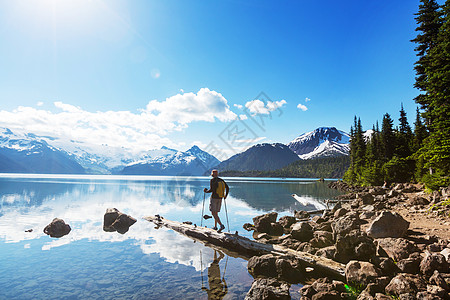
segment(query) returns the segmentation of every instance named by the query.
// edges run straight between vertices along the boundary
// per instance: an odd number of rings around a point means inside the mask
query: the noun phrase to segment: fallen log
[[[238,235],[224,232],[219,233],[215,230],[209,228],[196,226],[197,225],[184,224],[180,222],[168,220],[158,216],[149,216],[143,218],[159,226],[164,226],[192,238],[207,242],[220,247],[248,256],[268,254],[281,255],[289,255],[294,257],[307,267],[311,267],[320,272],[327,273],[341,279],[345,278],[345,265],[326,258],[313,255],[309,253],[294,250],[278,245],[260,243]]]

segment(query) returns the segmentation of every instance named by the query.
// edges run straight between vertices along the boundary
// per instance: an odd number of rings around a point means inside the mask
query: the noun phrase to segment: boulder
[[[129,229],[129,227],[133,225],[137,220],[134,218],[128,215],[124,214],[120,214],[118,217],[111,226],[113,228],[119,233],[123,234],[127,232]]]
[[[420,270],[423,274],[431,276],[434,272],[436,270],[439,272],[445,273],[449,272],[449,265],[447,261],[443,255],[439,253],[435,253],[431,254],[428,253],[422,260],[420,264]]]
[[[420,205],[428,205],[430,203],[429,200],[423,197],[419,196],[416,195],[407,201],[407,203],[409,206]]]
[[[374,203],[374,196],[372,194],[368,193],[359,193],[356,195],[356,199],[359,201],[360,205],[369,205]]]
[[[408,294],[412,295],[416,293],[420,290],[424,290],[426,286],[422,279],[417,275],[407,274],[401,273],[394,277],[386,287],[385,291],[392,295],[398,296],[404,294]]]
[[[377,244],[378,250],[377,250],[380,255],[384,253],[395,261],[397,261],[408,258],[411,253],[419,251],[418,250],[417,246],[413,243],[403,238],[382,238],[380,239],[376,239],[375,242]]]
[[[290,216],[282,216],[284,217],[280,217],[278,222],[282,227],[287,229],[291,227],[291,225],[297,222],[296,217]]]
[[[318,292],[317,294],[313,295],[311,299],[314,300],[332,300],[337,299],[335,300],[342,299],[340,294],[336,291],[330,291],[328,292]]]
[[[255,230],[255,229],[254,225],[249,223],[245,223],[243,226],[243,227],[246,231],[250,231]]]
[[[398,273],[400,270],[396,263],[390,258],[384,257],[375,257],[372,261],[381,271],[383,275],[387,276],[391,276]]]
[[[315,254],[317,256],[324,257],[330,259],[334,259],[336,254],[336,248],[333,244],[333,246],[325,247],[318,250],[317,251]]]
[[[278,215],[276,212],[272,212],[266,214],[254,217],[253,220],[255,227],[256,231],[261,232],[269,233],[270,232],[272,228],[271,223],[275,223]]]
[[[334,245],[333,244],[333,236],[331,232],[325,231],[314,231],[313,236],[314,234],[314,238],[310,240],[310,243],[313,247],[318,248],[322,248],[330,246]]]
[[[371,282],[376,278],[382,275],[381,271],[377,267],[372,264],[368,262],[358,261],[353,260],[346,264],[345,273],[346,279],[348,283],[354,283],[361,284],[365,286]]]
[[[440,287],[447,291],[450,291],[450,287],[449,286],[445,280],[437,270],[435,270],[433,274],[429,279],[429,282],[432,284]]]
[[[274,278],[257,278],[253,281],[252,285],[245,298],[245,300],[286,300],[291,299],[289,292],[290,285],[286,282],[280,281]]]
[[[344,235],[355,229],[359,229],[360,223],[359,215],[358,214],[354,212],[350,212],[344,216],[339,218],[333,223],[331,224],[333,232],[335,236],[340,235]]]
[[[336,238],[335,247],[336,245],[336,252],[335,259],[342,263],[346,263],[351,260],[355,260],[367,261],[373,257],[376,252],[376,248],[374,243],[372,239],[358,229],[357,229],[343,235],[339,234]]]
[[[267,277],[277,278],[288,282],[295,283],[299,281],[301,277],[300,267],[297,265],[297,261],[288,256],[278,256],[276,257],[271,254],[268,254],[260,256],[254,256],[249,259],[247,267],[250,274],[255,278],[260,276]]]
[[[341,208],[337,209],[334,213],[334,217],[337,218],[341,217],[348,213],[349,211],[345,208]]]
[[[420,270],[419,266],[421,261],[420,255],[418,256],[411,256],[405,259],[402,259],[397,262],[397,266],[400,270],[401,272],[405,273],[414,274],[418,274]]]
[[[300,222],[292,225],[291,230],[291,234],[293,238],[298,240],[301,241],[309,241],[313,236],[313,229],[309,223],[305,222]]]
[[[126,233],[129,229],[129,227],[133,225],[137,220],[134,218],[121,212],[115,208],[108,208],[105,213],[104,216],[103,230],[107,232],[114,232],[116,231],[122,234]]]
[[[376,217],[367,230],[368,235],[374,238],[385,238],[389,237],[393,238],[397,237],[403,237],[406,233],[409,227],[409,222],[405,220],[402,216],[395,212],[384,211]]]
[[[299,211],[294,210],[294,217],[300,219],[306,219],[310,217],[310,214],[306,211],[301,210]]]
[[[58,218],[54,218],[51,223],[46,226],[43,231],[43,232],[51,237],[54,237],[59,238],[68,234],[71,230],[71,229],[70,225],[66,224],[64,220]]]

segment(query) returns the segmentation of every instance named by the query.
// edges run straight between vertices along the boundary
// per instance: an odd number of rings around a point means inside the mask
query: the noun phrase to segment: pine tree
[[[381,142],[383,150],[383,158],[385,162],[389,161],[393,156],[395,148],[396,143],[395,138],[393,127],[393,121],[388,113],[386,113],[383,117],[381,133]]]
[[[412,149],[415,153],[416,152],[422,147],[423,141],[427,136],[427,132],[421,118],[419,109],[417,106],[416,111],[416,119],[414,125],[414,132],[413,145]]]
[[[442,8],[443,22],[438,35],[436,45],[429,51],[428,58],[428,63],[425,67],[425,72],[427,77],[426,88],[428,99],[428,104],[425,116],[427,119],[427,127],[431,135],[425,139],[423,149],[421,149],[421,154],[425,162],[425,167],[429,169],[431,177],[427,179],[431,187],[436,188],[450,183],[450,78],[450,0],[447,0]]]
[[[411,41],[417,44],[415,50],[419,58],[415,64],[416,79],[414,87],[426,93],[420,94],[414,100],[419,103],[424,111],[424,115],[428,121],[429,117],[428,110],[430,99],[428,93],[427,82],[428,84],[428,73],[426,70],[430,63],[429,55],[431,51],[436,45],[439,32],[442,25],[441,12],[440,13],[438,3],[434,0],[421,0],[422,4],[419,5],[419,10],[415,19],[418,25],[416,29],[419,33],[416,38]]]
[[[404,112],[403,104],[401,104],[400,116],[399,121],[399,125],[396,136],[397,143],[396,145],[395,154],[399,157],[406,158],[412,154],[411,150],[412,142],[412,131],[410,126],[407,120],[407,116],[405,110]]]

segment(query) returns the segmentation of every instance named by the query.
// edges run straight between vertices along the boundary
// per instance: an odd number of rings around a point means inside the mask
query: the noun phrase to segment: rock
[[[46,226],[43,231],[43,232],[51,237],[54,237],[59,238],[68,234],[71,230],[71,229],[70,225],[66,224],[64,220],[58,218],[54,218],[51,223]]]
[[[374,196],[372,194],[368,193],[359,193],[356,195],[356,199],[359,201],[360,205],[369,205],[374,203]]]
[[[112,232],[117,231],[112,228],[112,225],[120,214],[121,214],[119,210],[115,208],[107,208],[105,213],[104,216],[103,230],[108,232]]]
[[[290,216],[282,216],[284,217],[280,217],[278,223],[284,228],[290,228],[292,224],[296,223],[297,222],[296,217]]]
[[[429,282],[432,284],[440,287],[447,291],[450,291],[450,287],[449,286],[439,272],[440,271],[435,270],[433,274],[429,279]]]
[[[348,213],[348,210],[345,208],[339,208],[341,209],[337,209],[334,213],[334,218],[338,218],[343,216]]]
[[[311,219],[314,223],[319,224],[320,224],[327,221],[327,219],[321,216],[315,216]]]
[[[427,254],[422,260],[420,264],[420,270],[423,274],[431,276],[434,272],[436,270],[443,273],[449,272],[449,265],[447,261],[443,255],[439,253],[434,253],[432,254]]]
[[[446,199],[450,198],[450,185],[446,188],[442,188],[441,193],[442,197],[445,199]]]
[[[334,259],[336,254],[336,248],[333,244],[333,246],[325,247],[318,250],[317,251],[315,255],[322,257],[328,258],[330,259]]]
[[[437,297],[437,299],[449,299],[450,297],[449,293],[444,289],[441,287],[434,285],[427,285],[427,293],[432,296],[435,297]]]
[[[268,233],[269,234],[275,236],[279,236],[283,235],[284,231],[282,225],[281,225],[277,222],[275,223],[271,223],[270,225],[270,229]]]
[[[419,196],[414,196],[414,197],[407,201],[407,204],[411,206],[418,205],[428,205],[430,203],[426,198]]]
[[[119,233],[123,234],[127,232],[130,229],[128,228],[138,221],[134,218],[128,215],[121,213],[114,222],[111,226],[113,228]]]
[[[269,277],[276,278],[289,282],[294,283],[298,282],[301,277],[300,267],[295,260],[288,256],[284,256],[276,257],[270,254],[259,256],[254,256],[249,259],[247,267],[250,274],[255,278],[259,276]]]
[[[122,234],[126,233],[129,229],[129,227],[133,225],[137,220],[129,215],[124,214],[115,208],[108,208],[105,213],[104,217],[103,230],[107,232],[114,232],[116,231]]]
[[[344,216],[337,219],[331,226],[335,237],[338,235],[344,235],[355,229],[359,229],[360,223],[359,215],[357,213],[351,212]]]
[[[328,222],[324,222],[320,224],[317,224],[314,228],[315,230],[320,231],[325,231],[332,232],[332,229],[330,221],[326,221]]]
[[[375,300],[392,300],[392,298],[381,293],[377,293],[375,296]]]
[[[298,240],[301,241],[309,241],[313,236],[313,229],[309,223],[305,222],[298,222],[300,223],[296,223],[291,226],[291,234],[293,238]]]
[[[353,260],[346,264],[345,273],[347,282],[352,283],[356,283],[361,284],[365,286],[378,277],[382,275],[381,271],[376,267],[372,264],[368,262],[358,261]]]
[[[378,253],[384,252],[395,261],[398,261],[402,259],[408,258],[411,253],[418,251],[417,246],[413,243],[403,238],[382,238],[380,239],[376,239],[375,242],[380,249],[378,249]]]
[[[409,227],[409,222],[405,220],[402,216],[395,212],[384,211],[376,217],[367,230],[368,235],[374,238],[401,237],[405,235]]]
[[[299,291],[302,297],[311,298],[312,298],[313,295],[317,293],[317,291],[310,285],[304,285]]]
[[[392,190],[390,191],[389,191],[387,195],[389,198],[395,197],[400,194],[399,193],[397,190]]]
[[[337,300],[342,299],[339,293],[335,291],[330,291],[328,292],[320,292],[314,295],[311,299],[314,300]]]
[[[295,209],[294,213],[294,217],[300,219],[306,219],[310,217],[310,214],[306,211],[302,211],[304,210],[296,211]]]
[[[355,229],[348,233],[343,235],[337,235],[335,244],[336,248],[336,252],[335,259],[341,262],[346,263],[350,260],[358,260],[367,261],[374,256],[376,252],[376,248],[374,243],[372,239],[358,229]]]
[[[399,272],[400,270],[399,268],[391,258],[381,257],[376,257],[372,259],[372,261],[381,271],[383,275],[387,276],[391,276]]]
[[[425,289],[425,284],[421,278],[417,275],[407,274],[401,273],[394,277],[386,287],[385,291],[390,294],[398,296],[402,294],[414,294],[421,290]]]
[[[289,292],[290,285],[282,281],[278,281],[277,279],[273,278],[256,278],[253,282],[251,287],[244,300],[275,300],[279,299],[282,300],[286,300],[291,299]]]
[[[446,248],[444,249],[439,253],[443,255],[444,255],[444,256],[449,264],[450,262],[450,248]]]
[[[408,257],[409,258],[399,260],[397,263],[397,267],[399,268],[401,272],[405,273],[414,274],[418,274],[420,270],[419,266],[421,261],[420,255],[419,257],[410,257],[412,256]]]
[[[314,234],[314,238],[310,240],[310,244],[314,247],[316,248],[320,248],[327,247],[333,245],[333,236],[331,232],[325,231],[314,231],[313,236]]]
[[[270,232],[272,227],[270,223],[275,223],[278,215],[276,212],[273,212],[254,217],[253,220],[256,231],[261,232],[268,233]]]

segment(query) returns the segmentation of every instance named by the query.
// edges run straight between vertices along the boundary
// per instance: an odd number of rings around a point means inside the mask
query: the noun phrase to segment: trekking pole
[[[201,226],[199,227],[202,227],[203,217],[204,213],[204,209],[205,197],[206,193],[204,193],[203,201],[202,206],[201,222]]]
[[[230,232],[229,225],[228,215],[227,210],[226,201],[224,197],[224,203],[226,214],[227,224],[228,228],[228,232]]]

